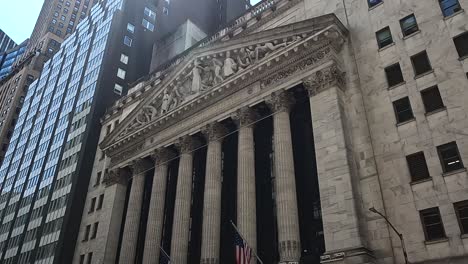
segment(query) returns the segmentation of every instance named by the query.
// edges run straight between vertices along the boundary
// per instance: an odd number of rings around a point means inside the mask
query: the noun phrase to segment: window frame
[[[393,44],[394,42],[391,30],[389,26],[387,26],[379,30],[375,33],[378,46],[379,49],[382,49],[389,46]],[[382,42],[381,42],[379,38],[379,34],[384,32],[387,31],[388,29],[389,34],[389,38],[386,39]],[[388,43],[384,45],[382,43],[386,43],[385,41],[389,39],[391,42]]]
[[[456,171],[464,169],[464,164],[457,144],[456,141],[452,141],[442,145],[437,146],[437,150],[439,158],[443,171],[443,173],[449,173],[456,172]],[[455,150],[458,156],[459,162],[460,163],[459,168],[455,168],[450,170],[449,171],[445,163],[445,160],[442,155],[445,147],[446,150],[449,146],[451,146],[455,147],[454,151]],[[451,164],[446,164],[449,165]]]
[[[433,71],[433,67],[432,66],[431,61],[428,54],[426,50],[421,51],[411,56],[410,57],[410,58],[415,76],[416,77],[421,76],[425,74],[429,73]],[[415,65],[414,58],[421,56],[423,54],[427,55],[424,57],[427,58],[427,62],[429,67],[429,69],[423,72],[419,73],[418,73]]]
[[[454,37],[453,40],[459,59],[464,59],[468,57],[468,31],[466,31]],[[466,38],[466,42],[464,43],[460,43],[462,47],[466,47],[465,48],[464,50],[457,45],[457,40],[460,38],[464,38],[462,37]],[[465,52],[465,54],[460,54],[463,52]],[[463,45],[464,44],[466,45]]]
[[[431,207],[433,208],[429,208],[422,210],[419,211],[420,218],[423,229],[425,240],[426,241],[430,242],[431,241],[435,241],[448,238],[447,237],[447,236],[443,222],[442,215],[441,217],[440,211],[438,207]],[[430,238],[430,237],[427,231],[427,226],[425,222],[425,218],[423,214],[429,212],[430,210],[434,210],[433,214],[434,213],[437,213],[438,216],[440,221],[438,224],[440,224],[442,228],[443,237],[434,238]]]
[[[395,117],[398,125],[415,119],[414,114],[411,105],[411,103],[408,96],[406,96],[392,102],[392,104],[394,109]],[[395,105],[399,103],[404,101],[408,103],[408,105],[409,109],[406,109],[402,111],[398,111],[397,109],[397,105]],[[411,114],[411,117],[407,119],[403,120],[400,119],[399,114],[400,113],[402,113],[407,111],[409,110]]]
[[[427,114],[428,114],[441,110],[445,109],[446,107],[444,103],[443,99],[440,93],[440,91],[437,85],[426,88],[420,91],[422,101],[424,106],[425,112]],[[442,104],[437,107],[432,109],[428,103],[426,99],[428,94],[435,90],[437,90],[437,94],[439,99]]]
[[[400,27],[402,31],[402,33],[404,37],[407,37],[420,31],[419,27],[415,14],[413,13],[401,19],[400,20]],[[409,19],[410,18],[414,18],[414,25],[413,25],[405,30],[404,25],[405,20]],[[407,32],[408,29],[412,29],[415,28],[414,31],[412,31],[408,33]]]
[[[382,3],[383,3],[383,0],[376,0],[378,1],[374,4],[371,3],[372,0],[367,0],[368,6],[370,8],[372,8],[377,6]]]
[[[408,170],[410,174],[411,180],[411,182],[417,182],[426,180],[431,178],[429,170],[427,165],[427,161],[425,157],[425,155],[423,151],[421,151],[406,156],[407,166],[408,164]],[[423,158],[421,159],[424,160],[425,169],[424,167],[426,174],[427,172],[427,176],[423,177],[417,177],[419,176],[414,174],[415,172],[412,168],[416,167],[411,165],[411,164],[415,164],[411,162],[417,157]]]
[[[443,16],[445,17],[449,17],[463,10],[460,4],[459,0],[453,0],[457,3],[451,6],[447,7],[444,8],[442,4],[445,0],[439,0],[439,5]],[[456,6],[458,6],[459,10],[455,10],[458,8],[449,9]],[[450,9],[450,12],[447,11]]]
[[[403,73],[401,69],[401,66],[399,62],[392,64],[384,68],[384,71],[385,73],[388,86],[389,87],[394,87],[399,85],[403,83],[405,83],[405,81]],[[393,84],[390,83],[389,74],[389,70],[396,67],[398,67],[400,75],[401,75],[401,81],[397,83]]]
[[[468,200],[463,200],[465,201],[461,201],[454,203],[454,209],[456,213],[457,218],[457,222],[458,222],[461,234],[464,235],[468,234],[468,226],[467,229],[466,231],[463,226],[462,221],[460,218],[460,212],[459,207],[466,207],[468,211]],[[468,216],[466,217],[465,217],[462,219],[468,222]]]

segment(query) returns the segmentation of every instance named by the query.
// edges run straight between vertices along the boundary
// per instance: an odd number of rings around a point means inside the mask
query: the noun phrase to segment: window
[[[127,46],[131,47],[132,45],[132,39],[130,37],[126,36],[124,38],[124,44]]]
[[[408,121],[414,118],[409,99],[408,97],[405,97],[393,102],[394,109],[397,121],[397,123],[400,123]]]
[[[461,232],[461,234],[468,234],[468,200],[460,202],[454,204],[454,206],[457,217]]]
[[[420,31],[419,30],[415,16],[412,14],[400,20],[401,29],[402,29],[403,36],[408,36],[418,31]]]
[[[381,0],[367,0],[368,2],[369,8],[373,7],[381,3],[383,1]]]
[[[102,172],[98,172],[96,178],[96,180],[94,186],[98,186],[100,184],[102,175]]]
[[[83,241],[87,241],[89,237],[91,226],[92,225],[87,225],[85,231],[83,239]]]
[[[432,70],[428,56],[426,51],[423,51],[413,56],[412,55],[411,59],[414,71],[416,76],[426,73]]]
[[[106,135],[109,135],[111,132],[111,124],[109,124],[108,126],[107,124],[106,131]]]
[[[386,28],[379,30],[376,34],[378,45],[378,46],[380,49],[385,47],[393,43],[393,41],[390,29],[391,28],[387,27]]]
[[[146,7],[145,6],[144,13],[144,14],[150,18],[154,21],[156,18],[156,13],[152,11],[152,10]]]
[[[387,78],[388,86],[391,87],[395,86],[404,82],[404,80],[401,69],[399,63],[395,63],[397,64],[394,64],[385,68],[386,78]]]
[[[91,264],[92,262],[93,253],[92,252],[88,253],[88,255],[87,264]]]
[[[124,79],[125,79],[126,73],[126,71],[120,68],[118,68],[117,75],[119,78]]]
[[[463,162],[462,162],[456,142],[451,142],[437,147],[439,158],[441,162],[444,173],[446,173],[458,170],[464,168]]]
[[[143,19],[142,22],[143,27],[151,31],[154,31],[154,25],[145,19]]]
[[[411,177],[412,182],[416,182],[425,179],[430,178],[430,177],[425,157],[423,152],[419,152],[410,155],[406,157]]]
[[[455,44],[458,54],[460,58],[464,58],[468,56],[468,32],[465,32],[455,37],[453,40]]]
[[[98,210],[102,209],[103,202],[104,196],[104,194],[101,194],[99,197],[96,210]]]
[[[114,93],[119,94],[117,95],[122,95],[123,87],[121,85],[117,84],[115,84],[114,89]]]
[[[462,10],[458,0],[439,0],[440,5],[442,12],[444,16],[445,17],[453,15],[453,14]]]
[[[96,238],[97,234],[98,226],[99,223],[97,222],[95,223],[94,223],[92,235],[91,235],[90,239],[92,239]]]
[[[84,253],[83,255],[80,255],[80,257],[79,264],[84,264],[85,257]]]
[[[121,62],[124,64],[128,64],[128,59],[130,58],[126,55],[125,54],[121,54],[120,61]]]
[[[431,208],[424,210],[420,211],[420,215],[425,235],[426,241],[430,241],[445,238],[446,236],[439,210],[437,207],[433,207],[435,208]]]
[[[422,91],[421,90],[421,94],[426,113],[430,113],[437,110],[446,108],[445,107],[441,97],[439,90],[437,86],[433,86],[435,87],[428,88]]]
[[[96,200],[96,198],[92,198],[90,206],[88,213],[90,213],[94,212],[95,208]]]
[[[135,26],[129,23],[127,25],[127,31],[128,31],[132,33],[134,33],[135,27]]]

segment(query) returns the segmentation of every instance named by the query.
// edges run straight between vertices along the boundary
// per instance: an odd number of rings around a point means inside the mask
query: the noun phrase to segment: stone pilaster
[[[326,250],[325,256],[329,256],[329,252],[343,252],[349,249],[359,249],[364,247],[363,238],[360,230],[357,201],[356,186],[352,181],[358,181],[353,166],[350,137],[346,128],[346,113],[344,109],[344,96],[345,82],[344,75],[335,64],[331,64],[316,72],[303,81],[304,86],[309,92],[318,174]],[[362,253],[362,255],[353,254],[354,263],[365,263],[368,253]],[[356,252],[366,252],[366,250],[360,250]]]
[[[190,225],[190,215],[192,192],[192,180],[193,158],[193,151],[195,148],[197,143],[191,136],[185,136],[176,144],[180,152],[180,158],[176,192],[176,196],[174,212],[174,218],[172,234],[171,249],[171,263],[176,264],[186,264],[188,259],[188,249]]]
[[[168,167],[168,163],[171,158],[176,157],[174,152],[166,148],[162,149],[157,149],[153,156],[155,163],[155,172],[153,180],[147,224],[143,260],[143,264],[150,264],[158,262],[160,255],[160,247],[164,217],[164,210],[166,191]]]
[[[125,169],[118,168],[105,172],[103,182],[106,186],[105,191],[103,208],[101,214],[107,215],[106,219],[102,225],[105,228],[107,220],[108,228],[107,242],[104,246],[105,250],[104,249],[103,263],[116,263],[120,230],[123,220],[128,180],[128,174],[129,170]]]
[[[205,187],[204,196],[203,219],[202,248],[201,249],[201,264],[219,264],[220,245],[221,215],[221,201],[222,179],[222,137],[226,135],[227,131],[220,123],[209,124],[203,131],[208,143],[206,166]]]
[[[274,168],[276,199],[280,263],[296,262],[300,261],[301,253],[298,210],[296,188],[295,174],[291,133],[289,112],[293,101],[289,94],[284,91],[273,93],[267,101],[273,112],[273,123],[274,129],[273,134],[274,162],[273,166]]]
[[[140,219],[144,188],[145,176],[145,172],[151,166],[144,160],[140,159],[135,161],[131,164],[132,174],[132,182],[124,226],[121,250],[119,262],[121,264],[134,263],[136,254],[136,249],[138,237]]]
[[[253,124],[257,119],[257,115],[251,108],[245,107],[238,111],[234,117],[238,122],[239,126],[237,177],[237,227],[251,248],[256,251],[257,240],[256,225],[256,195],[255,172],[255,158],[254,141]]]

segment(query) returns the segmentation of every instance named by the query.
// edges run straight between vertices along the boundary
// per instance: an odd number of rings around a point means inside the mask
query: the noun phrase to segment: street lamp
[[[410,264],[406,250],[403,236],[394,226],[387,218],[387,217],[378,211],[373,207],[372,207],[368,209],[370,211],[381,216],[390,226],[398,236],[400,239],[403,253],[405,261],[405,264]]]

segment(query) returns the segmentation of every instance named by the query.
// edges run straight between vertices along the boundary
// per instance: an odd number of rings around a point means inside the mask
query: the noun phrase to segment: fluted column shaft
[[[216,123],[208,126],[204,131],[204,133],[208,140],[208,144],[206,164],[205,189],[204,194],[203,221],[203,226],[201,256],[201,264],[220,264],[219,256],[220,252],[221,208],[222,173],[222,141],[221,137],[225,134],[225,131],[221,125]]]
[[[297,201],[295,173],[291,133],[289,112],[292,101],[288,94],[284,91],[272,95],[270,99],[269,103],[274,113],[273,118],[274,130],[273,134],[274,160],[274,170],[276,193],[277,216],[280,262],[295,261],[299,261],[301,254],[299,225],[299,221]]]
[[[166,191],[168,167],[168,162],[174,155],[169,149],[160,149],[154,154],[155,164],[155,172],[153,180],[148,217],[144,249],[143,264],[154,264],[159,263],[161,239],[162,235],[162,230],[164,218],[164,211]]]
[[[136,254],[136,250],[138,238],[139,227],[144,189],[145,175],[145,170],[147,167],[144,161],[138,159],[132,166],[133,179],[131,187],[125,220],[119,263],[122,264],[134,263]]]
[[[176,192],[176,198],[175,203],[171,247],[171,263],[176,264],[187,264],[190,223],[190,215],[192,191],[193,148],[195,143],[191,137],[188,136],[181,139],[177,145],[180,151],[180,158]]]
[[[256,116],[252,109],[246,108],[242,108],[238,113],[239,126],[237,178],[237,227],[250,247],[256,252],[257,241],[256,224],[256,194],[255,171],[255,158],[254,141],[253,124]],[[253,259],[250,263],[254,263]]]

